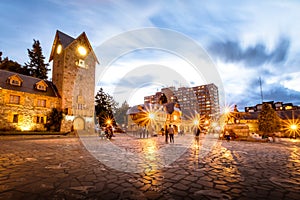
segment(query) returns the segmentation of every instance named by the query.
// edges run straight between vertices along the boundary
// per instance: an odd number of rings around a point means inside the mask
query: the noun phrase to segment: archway
[[[85,128],[85,122],[83,118],[79,117],[78,117],[74,119],[73,126],[74,130],[84,130]]]

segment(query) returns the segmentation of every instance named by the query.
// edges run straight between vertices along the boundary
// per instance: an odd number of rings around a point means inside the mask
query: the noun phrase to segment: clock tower
[[[67,132],[73,130],[86,130],[90,128],[94,128],[94,102],[95,80],[95,68],[97,63],[100,64],[89,42],[85,32],[81,33],[76,39],[70,36],[57,30],[52,47],[49,62],[53,61],[52,74],[52,81],[57,88],[57,90],[60,96],[60,106],[65,115],[61,125],[61,132]]]

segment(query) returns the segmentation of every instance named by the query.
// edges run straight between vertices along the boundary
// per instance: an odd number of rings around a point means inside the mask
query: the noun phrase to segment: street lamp
[[[111,125],[112,122],[111,119],[107,119],[106,123],[107,125]]]
[[[296,131],[298,127],[297,124],[293,124],[290,126],[291,130]]]

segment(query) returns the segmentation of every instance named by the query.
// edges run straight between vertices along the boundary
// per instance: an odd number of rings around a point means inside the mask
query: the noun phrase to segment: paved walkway
[[[81,133],[80,138],[70,137],[49,137],[45,138],[33,137],[0,137],[0,199],[53,199],[57,200],[68,199],[218,199],[300,199],[300,141],[286,140],[275,143],[269,143],[234,141],[229,142],[218,140],[212,136],[203,136],[197,141],[191,135],[175,136],[175,144],[166,144],[162,136],[144,139],[137,138],[123,134],[119,134],[110,141],[91,135]]]

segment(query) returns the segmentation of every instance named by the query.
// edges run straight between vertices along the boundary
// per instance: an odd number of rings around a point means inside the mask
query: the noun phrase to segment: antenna
[[[261,77],[259,77],[260,88],[261,96],[261,102],[263,102],[263,95],[262,86]]]

